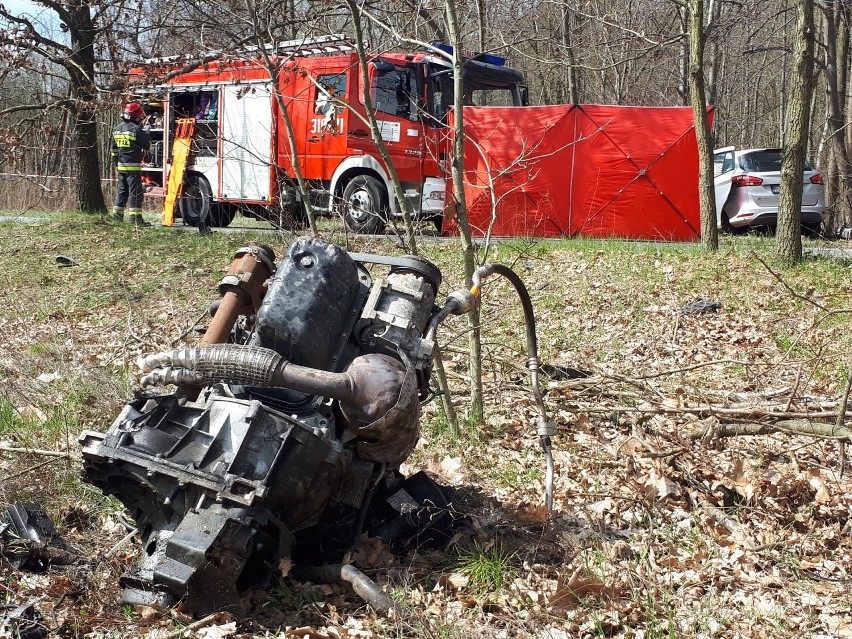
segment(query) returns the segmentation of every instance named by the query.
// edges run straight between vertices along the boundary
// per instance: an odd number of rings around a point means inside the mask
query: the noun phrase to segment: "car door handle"
[[[312,142],[313,143],[318,142],[322,139],[318,137],[310,137],[312,138],[308,138],[308,142]]]
[[[349,131],[349,135],[362,136],[368,136],[369,132],[365,130],[359,129],[357,130],[353,130]]]

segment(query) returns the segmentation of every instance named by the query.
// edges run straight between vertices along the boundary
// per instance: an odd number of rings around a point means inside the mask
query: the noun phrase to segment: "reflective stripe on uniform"
[[[122,148],[130,148],[137,138],[133,132],[125,131],[117,131],[113,133],[113,138],[117,147]]]
[[[119,162],[117,165],[117,170],[124,172],[140,172],[142,168],[141,163],[125,163]]]

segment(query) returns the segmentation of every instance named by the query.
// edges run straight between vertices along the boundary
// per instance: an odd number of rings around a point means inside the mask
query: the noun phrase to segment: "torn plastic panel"
[[[23,569],[35,572],[46,571],[51,563],[66,565],[80,561],[80,555],[65,543],[57,533],[47,512],[39,505],[32,503],[15,503],[7,507],[5,512],[0,519],[0,557],[17,569]]]

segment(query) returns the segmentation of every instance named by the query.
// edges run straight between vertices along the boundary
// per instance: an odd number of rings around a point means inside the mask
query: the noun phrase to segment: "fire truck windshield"
[[[475,61],[470,61],[465,65],[464,86],[464,104],[468,106],[520,106],[524,104],[524,77],[518,70]],[[453,105],[453,82],[450,69],[430,62],[428,67],[427,82],[427,104],[433,125],[442,126],[446,125],[446,115]]]

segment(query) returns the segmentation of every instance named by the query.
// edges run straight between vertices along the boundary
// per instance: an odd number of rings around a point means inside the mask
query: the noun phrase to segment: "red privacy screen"
[[[562,105],[537,107],[511,108],[465,107],[465,190],[471,229],[476,236],[584,236],[686,241],[699,240],[698,158],[691,108],[584,105]],[[458,233],[451,211],[444,225],[444,233]]]

